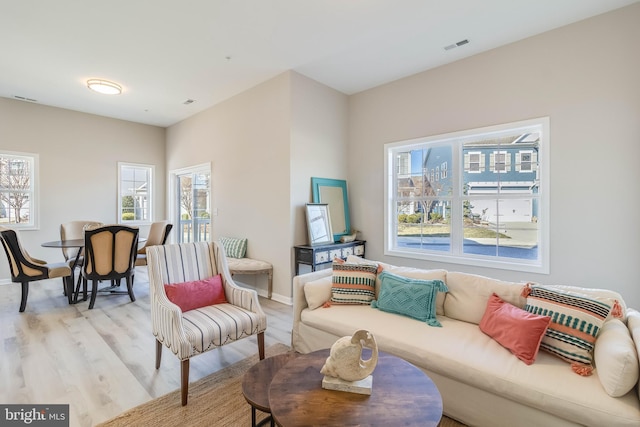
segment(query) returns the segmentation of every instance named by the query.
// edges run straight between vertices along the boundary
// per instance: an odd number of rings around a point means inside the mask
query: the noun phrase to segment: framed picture
[[[332,231],[328,204],[316,203],[308,203],[306,206],[306,213],[309,241],[310,245],[333,243],[334,239]]]

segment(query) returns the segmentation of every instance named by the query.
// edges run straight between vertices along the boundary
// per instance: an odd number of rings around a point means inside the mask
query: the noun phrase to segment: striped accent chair
[[[195,242],[147,247],[147,263],[149,275],[152,323],[153,334],[156,338],[156,370],[160,365],[163,345],[169,348],[181,361],[181,393],[183,406],[187,404],[189,376],[189,362],[191,357],[256,334],[260,359],[264,359],[264,332],[267,326],[267,318],[260,305],[256,291],[240,287],[233,282],[227,265],[225,253],[221,246],[214,242]],[[218,304],[195,309],[184,312],[167,298],[164,285],[188,282],[209,278],[221,273],[227,303]]]

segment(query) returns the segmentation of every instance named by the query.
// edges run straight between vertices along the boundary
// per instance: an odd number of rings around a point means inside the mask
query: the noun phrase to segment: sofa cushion
[[[527,291],[528,293],[525,310],[535,314],[551,316],[551,323],[541,343],[541,348],[568,362],[590,366],[593,358],[593,350],[596,340],[604,321],[609,315],[613,306],[613,301],[606,299],[601,300],[575,292],[555,289],[540,285],[532,285]]]
[[[427,281],[418,279],[414,279],[396,275],[385,270],[380,273],[379,276],[381,283],[380,293],[377,300],[372,301],[371,306],[384,311],[403,315],[427,322],[431,326],[442,326],[436,319],[435,301],[437,292],[446,292],[446,285],[441,280],[431,280]]]
[[[369,305],[371,301],[375,299],[375,286],[378,266],[374,264],[357,264],[342,262],[333,262],[332,287],[331,291],[332,295],[330,300],[332,304],[364,304]]]
[[[521,295],[524,287],[523,283],[508,282],[477,275],[457,272],[447,272],[445,283],[449,289],[444,302],[444,313],[447,317],[472,323],[479,324],[484,314],[489,297],[495,293],[503,300],[520,308],[524,307],[526,299]]]
[[[509,350],[517,357],[528,365],[534,363],[543,337],[551,320],[550,316],[540,316],[528,312],[504,301],[494,293],[489,299],[485,313],[479,325],[480,330]]]
[[[605,322],[597,339],[594,351],[594,361],[599,379],[608,395],[615,397],[619,397],[624,395],[632,389],[638,381],[639,375],[639,363],[637,351],[629,330],[621,320],[613,319]]]
[[[384,271],[388,271],[397,275],[412,278],[426,280],[440,280],[446,283],[446,277],[447,271],[443,269],[430,269],[430,270],[418,268],[391,265],[386,263],[373,261],[361,258],[354,255],[349,255],[347,258],[347,262],[354,263],[366,263],[379,265]],[[444,315],[444,304],[446,293],[439,292],[436,297],[436,315]],[[380,281],[379,277],[376,281],[376,295],[379,295],[380,289]]]
[[[313,310],[321,306],[331,299],[332,293],[332,276],[327,276],[304,284],[304,294],[309,308]]]
[[[246,254],[247,244],[247,238],[240,238],[220,237],[219,240],[223,247],[227,257],[236,258],[244,258]]]
[[[227,303],[222,283],[221,274],[205,279],[195,281],[164,285],[165,292],[169,300],[180,307],[183,312],[215,304]]]

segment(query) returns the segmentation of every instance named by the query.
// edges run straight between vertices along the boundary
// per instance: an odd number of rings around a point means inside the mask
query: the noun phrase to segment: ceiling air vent
[[[33,102],[37,102],[37,100],[35,99],[25,97],[14,95],[14,98],[22,101]]]
[[[465,39],[444,47],[445,50],[449,50],[465,45],[469,43],[469,39]]]

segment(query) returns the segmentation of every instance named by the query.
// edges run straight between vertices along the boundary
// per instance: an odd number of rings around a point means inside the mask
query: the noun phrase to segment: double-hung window
[[[541,273],[549,273],[549,160],[549,118],[531,120],[393,143],[385,144],[385,254],[404,257]]]
[[[153,192],[153,184],[154,166],[150,165],[119,162],[118,165],[119,170],[118,189],[118,223],[127,224],[149,223],[152,222]]]
[[[38,224],[37,219],[38,158],[38,154],[5,152],[0,152],[0,225],[10,225],[15,228],[27,229],[32,228],[37,228]]]

